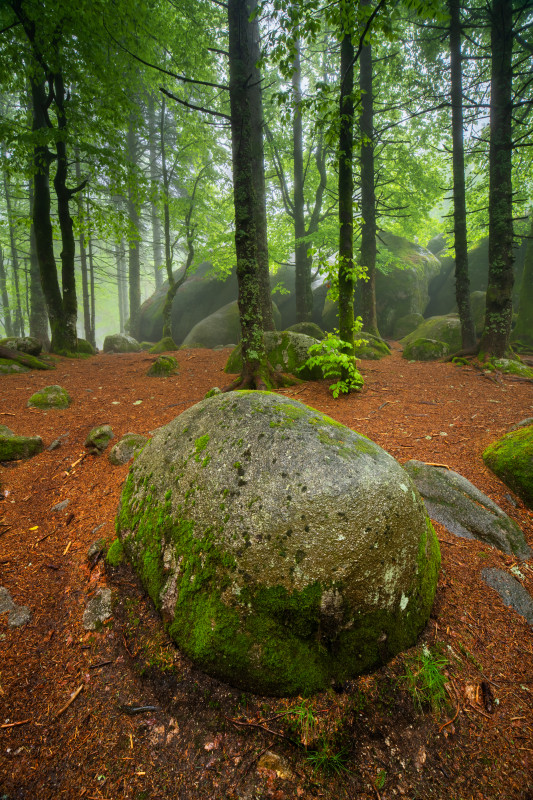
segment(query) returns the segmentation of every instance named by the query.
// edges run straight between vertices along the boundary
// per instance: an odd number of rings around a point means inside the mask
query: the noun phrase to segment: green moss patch
[[[58,385],[53,385],[44,388],[32,395],[28,401],[27,406],[42,409],[64,409],[68,408],[71,402],[71,398],[67,391]]]
[[[178,372],[179,367],[177,359],[172,356],[160,355],[153,363],[147,371],[147,376],[166,377],[174,375]],[[153,350],[149,351],[153,353]]]
[[[533,425],[517,429],[509,433],[488,447],[483,454],[484,462],[492,471],[524,501],[529,508],[533,508]]]

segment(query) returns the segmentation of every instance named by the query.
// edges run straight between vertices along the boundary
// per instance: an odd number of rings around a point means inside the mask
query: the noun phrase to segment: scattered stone
[[[112,591],[108,588],[104,588],[99,590],[89,602],[83,614],[83,625],[85,630],[98,630],[104,622],[112,615]]]
[[[0,614],[8,614],[8,624],[10,628],[20,627],[28,623],[31,618],[31,612],[27,606],[18,606],[13,600],[9,591],[4,587],[0,587]]]
[[[30,368],[23,365],[10,359],[6,359],[0,358],[0,375],[14,374],[30,372]]]
[[[59,448],[61,445],[61,440],[62,439],[58,438],[54,440],[53,440],[47,449],[47,451],[52,451]]]
[[[105,551],[105,547],[106,543],[104,538],[101,538],[92,543],[92,544],[89,548],[87,554],[87,560],[92,571],[98,562],[103,556]]]
[[[483,579],[489,587],[495,590],[500,596],[505,605],[512,608],[518,613],[525,618],[529,625],[533,626],[533,599],[527,591],[517,579],[508,574],[505,570],[496,568],[486,568],[481,571]]]
[[[287,695],[324,689],[380,665],[402,649],[412,646],[428,618],[435,593],[439,562],[438,543],[417,490],[397,462],[373,442],[301,403],[267,392],[231,392],[200,401],[157,432],[133,464],[122,493],[116,530],[125,552],[179,646],[204,671],[231,684],[262,694]]]
[[[533,425],[533,417],[529,417],[512,426],[510,429],[512,431],[525,427],[528,427]]]
[[[486,465],[511,489],[520,497],[529,508],[533,509],[533,424],[510,432],[489,446],[483,453],[483,459]]]
[[[0,428],[0,462],[17,460],[31,457],[43,451],[43,443],[41,437],[37,436],[20,436],[15,434],[6,426],[1,425]]]
[[[114,434],[111,428],[108,424],[103,424],[92,429],[88,435],[85,442],[85,446],[92,455],[101,455],[108,445],[110,441],[114,438]]]
[[[95,527],[91,532],[92,536],[93,535],[103,528],[105,526],[105,522],[104,522]]]
[[[26,606],[17,606],[14,610],[9,613],[8,620],[8,624],[10,628],[21,627],[25,625],[29,622],[31,618],[31,614],[30,609]]]
[[[503,358],[499,359],[492,359],[491,362],[495,369],[505,374],[512,374],[533,380],[533,368],[529,367],[525,364],[515,359],[506,359]]]
[[[149,368],[146,374],[149,376],[166,377],[174,375],[179,371],[179,365],[177,360],[174,356],[160,355],[155,360]]]
[[[418,338],[407,343],[404,348],[402,353],[402,357],[408,360],[415,361],[428,361],[439,360],[447,356],[450,351],[448,346],[445,342],[424,338]]]
[[[138,341],[129,335],[121,334],[113,334],[105,337],[103,348],[104,353],[124,353],[139,352],[141,351],[141,347]]]
[[[268,770],[276,773],[277,777],[286,780],[292,779],[293,775],[287,762],[284,758],[273,752],[267,750],[259,759],[257,767],[258,770]]]
[[[110,462],[114,465],[123,465],[132,459],[138,451],[142,449],[149,440],[149,438],[145,436],[133,433],[126,433],[117,444],[112,447],[108,457]]]
[[[63,511],[68,505],[70,501],[69,499],[65,499],[52,507],[51,510],[56,512]]]
[[[42,389],[31,396],[26,406],[42,409],[50,409],[55,408],[60,409],[64,409],[68,408],[71,402],[71,398],[66,390],[58,385],[52,385]]]
[[[36,357],[39,356],[42,350],[42,342],[37,338],[29,336],[23,337],[11,337],[0,339],[0,346],[1,346]]]
[[[456,472],[445,468],[435,467],[413,459],[403,466],[424,499],[430,517],[443,525],[452,533],[463,538],[480,540],[506,553],[525,559],[531,557],[531,551],[519,526],[512,520],[490,499],[465,478]]]

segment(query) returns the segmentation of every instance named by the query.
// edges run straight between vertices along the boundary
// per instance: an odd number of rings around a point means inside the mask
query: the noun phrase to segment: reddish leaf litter
[[[97,538],[113,539],[115,514],[128,466],[112,466],[106,456],[85,455],[84,442],[91,427],[108,422],[117,438],[128,432],[147,434],[201,399],[209,388],[230,382],[222,370],[230,351],[180,350],[180,375],[168,378],[147,377],[151,354],[101,355],[85,360],[57,359],[57,371],[4,376],[0,380],[0,421],[21,435],[41,434],[46,448],[60,436],[60,446],[27,460],[0,466],[0,586],[7,588],[16,604],[29,606],[32,620],[23,627],[9,628],[6,614],[0,615],[0,796],[1,800],[158,798],[203,799],[305,798],[485,800],[489,798],[533,798],[531,775],[533,762],[533,648],[531,627],[480,579],[484,566],[519,571],[523,585],[533,593],[533,568],[477,541],[461,539],[436,524],[442,552],[442,568],[433,614],[417,646],[374,673],[310,698],[264,698],[234,689],[203,675],[170,643],[151,605],[127,566],[105,572],[103,560],[88,562],[87,550]],[[533,412],[532,384],[446,363],[407,363],[397,350],[380,362],[360,362],[366,383],[363,392],[333,401],[324,382],[303,384],[281,391],[370,437],[401,462],[413,459],[449,466],[474,483],[519,524],[533,546],[533,514],[485,467],[481,455],[485,447]],[[447,705],[441,711],[416,709],[404,679],[406,657],[437,645],[446,658]],[[82,612],[97,590],[108,585],[115,601],[113,615],[97,633],[84,630]],[[53,382],[65,387],[73,399],[69,409],[43,412],[26,407],[31,393]],[[66,500],[63,510],[51,509]]]

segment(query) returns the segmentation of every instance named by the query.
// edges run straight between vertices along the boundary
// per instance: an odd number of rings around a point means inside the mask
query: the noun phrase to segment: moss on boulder
[[[355,358],[365,360],[379,360],[384,357],[390,355],[391,351],[388,345],[380,338],[364,331],[361,331],[355,335]]]
[[[19,352],[36,357],[40,355],[43,346],[41,341],[35,337],[29,336],[25,336],[23,337],[8,337],[0,340],[0,345]]]
[[[420,313],[410,313],[400,318],[395,322],[392,334],[393,339],[398,340],[402,339],[413,331],[424,322],[424,316]]]
[[[155,344],[149,347],[148,349],[150,353],[157,354],[175,351],[179,349],[172,337],[165,337]]]
[[[96,351],[95,347],[87,340],[82,338],[77,338],[77,350],[78,354],[87,355],[95,355]]]
[[[138,341],[134,338],[125,334],[114,334],[105,337],[103,347],[104,353],[124,353],[139,352],[141,351],[141,347]]]
[[[64,409],[68,408],[71,402],[71,397],[65,389],[58,385],[51,385],[40,390],[32,395],[28,401],[27,406],[42,409]]]
[[[268,359],[272,367],[278,371],[294,375],[304,380],[321,380],[322,372],[319,367],[311,368],[304,366],[308,356],[309,347],[317,342],[315,338],[303,334],[285,331],[279,332],[264,332],[264,341]],[[242,372],[242,354],[240,343],[231,353],[225,367],[225,372],[234,374]]]
[[[43,451],[43,443],[41,437],[37,436],[21,436],[17,435],[6,426],[0,424],[0,461],[6,461],[17,460],[31,457]]]
[[[105,424],[94,427],[89,433],[85,442],[85,446],[92,455],[100,455],[105,450],[109,443],[114,437],[114,433],[109,425]]]
[[[117,444],[112,447],[108,457],[110,462],[114,465],[123,465],[132,459],[146,444],[149,439],[145,436],[133,433],[126,433]]]
[[[6,359],[0,358],[0,375],[15,374],[25,373],[30,371],[30,368],[23,365],[16,361],[10,359]]]
[[[493,358],[490,363],[495,369],[505,374],[511,374],[531,379],[533,379],[533,369],[520,361],[515,359],[499,358]]]
[[[287,328],[287,331],[289,331],[306,335],[321,341],[325,338],[325,332],[314,322],[307,321],[305,322],[299,322],[292,325]]]
[[[403,350],[402,357],[409,360],[420,361],[427,361],[438,360],[448,355],[450,351],[448,346],[443,342],[425,338],[419,338],[408,343]]]
[[[179,371],[179,365],[177,359],[172,356],[160,355],[151,365],[146,373],[148,376],[167,377],[174,375]]]
[[[523,500],[528,507],[533,509],[533,425],[522,427],[507,434],[489,446],[483,453],[483,459],[486,465],[508,486]]]
[[[445,343],[448,347],[450,353],[460,350],[462,345],[461,330],[460,319],[454,314],[437,317],[432,317],[426,320],[422,323],[413,331],[402,339],[400,342],[404,348],[409,344],[419,339],[427,339]]]
[[[231,392],[203,400],[157,431],[131,468],[120,501],[116,530],[125,552],[178,646],[204,671],[231,684],[259,693],[279,695],[305,693],[328,688],[333,680],[340,682],[381,664],[402,649],[411,646],[428,619],[435,591],[439,564],[439,546],[419,494],[397,462],[374,443],[307,406],[267,392]]]

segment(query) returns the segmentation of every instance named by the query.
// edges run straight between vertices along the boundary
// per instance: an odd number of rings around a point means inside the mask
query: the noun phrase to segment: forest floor
[[[56,372],[32,372],[0,378],[0,421],[20,434],[41,434],[46,447],[60,436],[61,446],[31,459],[0,465],[0,585],[7,588],[17,604],[30,606],[32,620],[22,628],[8,628],[6,613],[0,616],[0,799],[7,800],[71,798],[75,800],[209,799],[301,798],[498,800],[533,799],[533,640],[531,627],[481,580],[482,568],[492,566],[521,572],[523,585],[533,594],[533,562],[523,563],[477,541],[458,538],[436,523],[442,554],[442,568],[432,617],[417,646],[374,673],[310,698],[266,698],[237,690],[201,674],[169,641],[149,601],[126,566],[106,574],[102,561],[89,566],[86,552],[98,537],[114,538],[114,518],[128,466],[112,466],[106,456],[86,456],[83,443],[93,425],[110,423],[117,439],[127,432],[147,434],[201,399],[209,388],[230,382],[222,371],[229,351],[180,350],[180,375],[165,379],[146,376],[152,355],[101,355],[85,360],[58,359]],[[485,467],[481,455],[485,447],[525,417],[533,416],[532,384],[445,363],[407,363],[397,350],[381,362],[360,362],[365,384],[363,392],[333,401],[325,383],[307,383],[282,391],[373,439],[402,463],[410,459],[448,465],[474,483],[519,524],[533,546],[533,514]],[[416,708],[403,675],[424,644],[445,657],[447,705],[440,710]],[[85,632],[81,618],[89,599],[103,586],[110,586],[116,599],[114,614],[99,632]],[[26,408],[31,393],[54,382],[66,388],[74,401],[68,410],[45,412]],[[132,717],[125,706],[156,706]],[[57,512],[51,508],[66,499],[69,505]]]

